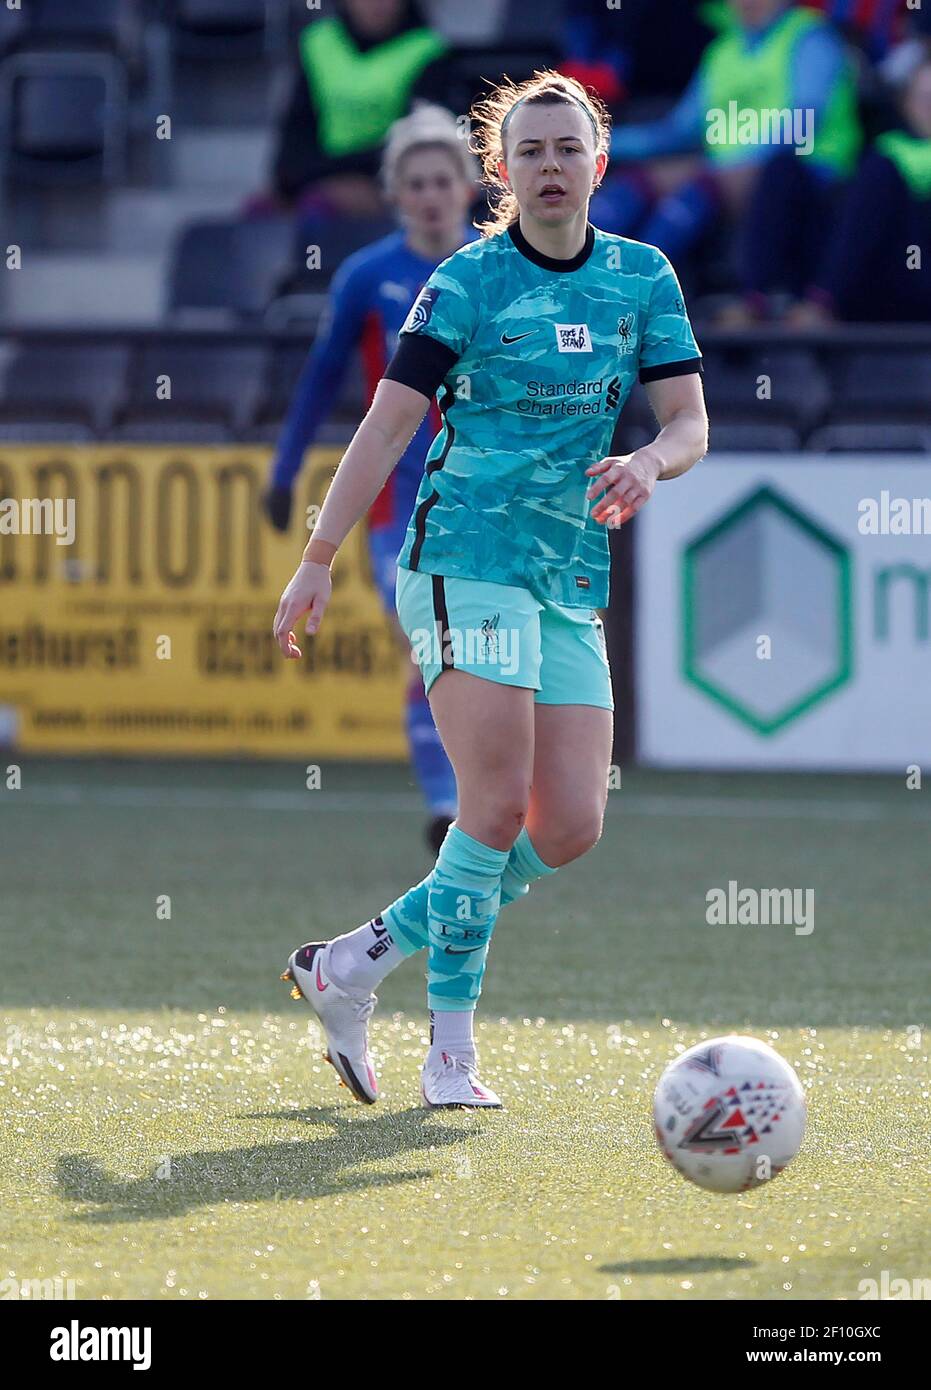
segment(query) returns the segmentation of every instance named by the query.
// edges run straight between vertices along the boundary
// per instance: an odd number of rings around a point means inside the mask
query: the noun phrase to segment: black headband
[[[561,101],[574,104],[585,113],[592,125],[595,142],[597,147],[599,135],[597,124],[594,117],[588,107],[572,94],[556,89],[550,88],[538,93],[529,93],[517,100],[508,111],[502,122],[500,132],[503,144],[506,131],[509,122],[517,107],[527,100],[540,100],[546,92],[551,92]]]

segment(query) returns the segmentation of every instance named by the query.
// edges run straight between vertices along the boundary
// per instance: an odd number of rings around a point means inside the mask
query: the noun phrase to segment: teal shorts
[[[524,588],[497,583],[414,571],[399,566],[396,585],[396,612],[420,668],[426,694],[444,669],[458,669],[498,683],[534,689],[536,702],[555,705],[582,704],[614,710],[614,701],[602,621],[594,609],[578,609],[540,600]]]

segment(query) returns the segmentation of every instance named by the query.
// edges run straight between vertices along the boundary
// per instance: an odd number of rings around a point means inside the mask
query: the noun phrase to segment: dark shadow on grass
[[[599,1266],[600,1272],[610,1274],[655,1275],[695,1274],[721,1272],[740,1268],[744,1269],[756,1267],[756,1261],[725,1257],[707,1257],[638,1259]]]
[[[402,1154],[457,1144],[469,1137],[469,1130],[439,1124],[428,1112],[419,1107],[395,1114],[383,1113],[371,1119],[349,1119],[344,1108],[326,1107],[316,1110],[281,1110],[238,1117],[242,1119],[287,1121],[336,1131],[318,1139],[295,1139],[238,1148],[167,1155],[154,1161],[152,1176],[125,1180],[109,1175],[94,1158],[82,1153],[61,1156],[56,1167],[57,1194],[63,1201],[88,1203],[88,1208],[73,1215],[72,1220],[101,1223],[165,1219],[185,1214],[198,1207],[227,1202],[262,1202],[306,1198],[318,1199],[368,1188],[391,1186],[432,1176],[431,1169],[391,1172],[358,1172],[360,1164],[396,1158]]]

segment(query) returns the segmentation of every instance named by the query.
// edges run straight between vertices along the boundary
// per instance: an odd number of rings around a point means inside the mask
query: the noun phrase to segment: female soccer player
[[[285,657],[300,656],[292,627],[306,614],[305,632],[317,633],[331,595],[330,566],[340,544],[376,495],[438,389],[444,427],[432,445],[399,561],[397,614],[419,658],[434,717],[456,773],[460,805],[431,874],[366,924],[328,943],[309,943],[292,953],[285,975],[316,1012],[326,1034],[329,1060],[359,1100],[374,1102],[378,1089],[367,1047],[367,1023],[376,1002],[372,989],[407,956],[426,949],[431,1044],[422,1072],[422,1099],[430,1107],[499,1107],[499,1098],[479,1080],[471,1025],[498,908],[527,892],[530,883],[585,853],[600,839],[612,745],[612,690],[598,609],[608,604],[608,524],[621,524],[648,502],[656,482],[680,476],[706,452],[707,428],[698,354],[675,273],[657,248],[601,232],[588,223],[588,201],[605,173],[609,130],[607,112],[579,84],[546,70],[519,86],[505,82],[474,110],[486,178],[499,197],[482,239],[457,251],[432,274],[403,327],[397,350],[335,476],[302,562],[282,595],[273,630]],[[623,457],[606,456],[617,417],[638,372],[661,427],[653,443]]]
[[[287,531],[291,519],[293,488],[307,451],[338,396],[355,350],[360,347],[369,403],[397,342],[397,335],[420,289],[437,265],[476,234],[467,224],[468,211],[475,198],[479,172],[477,162],[458,133],[454,117],[442,107],[422,103],[390,128],[381,167],[385,192],[396,208],[402,229],[347,258],[335,274],[324,324],[303,371],[279,441],[264,502],[269,518],[277,529]],[[397,559],[423,472],[427,451],[441,424],[435,403],[422,422],[369,510],[367,536],[373,579],[390,620],[397,626],[395,602]],[[435,856],[456,811],[456,779],[437,732],[419,673],[414,670],[407,689],[405,722],[411,760],[429,810],[426,838]],[[398,638],[407,654],[408,641],[398,626]]]

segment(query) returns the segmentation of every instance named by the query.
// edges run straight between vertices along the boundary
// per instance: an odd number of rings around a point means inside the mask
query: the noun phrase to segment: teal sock
[[[557,868],[545,864],[536,853],[525,826],[512,846],[502,879],[501,888],[501,907],[528,893],[530,883],[542,877],[556,872]]]
[[[388,925],[398,949],[407,957],[427,947],[429,943],[427,916],[428,893],[433,871],[429,875],[379,914]],[[542,877],[556,872],[556,868],[544,864],[535,851],[527,831],[523,828],[510,851],[501,882],[501,907],[528,893],[530,883]]]
[[[427,978],[427,1006],[435,1012],[473,1010],[480,993],[487,955],[500,903],[500,880],[508,859],[508,851],[493,849],[452,825],[440,850],[429,888],[427,910],[429,938]]]
[[[397,947],[406,956],[410,956],[427,947],[429,943],[427,916],[428,893],[433,871],[426,878],[410,889],[381,913],[382,920],[387,925]]]

